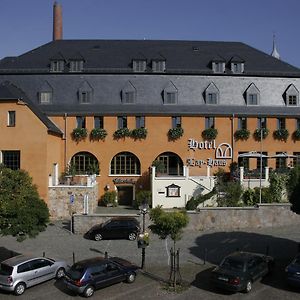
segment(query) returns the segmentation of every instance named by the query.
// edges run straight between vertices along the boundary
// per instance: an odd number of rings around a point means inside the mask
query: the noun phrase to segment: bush
[[[182,136],[184,132],[183,128],[179,127],[177,127],[169,129],[168,134],[169,139],[174,140],[178,139]]]
[[[225,184],[224,188],[224,192],[223,192],[221,197],[218,198],[217,203],[218,201],[218,206],[225,207],[236,207],[241,206],[242,202],[241,204],[242,188],[242,187],[239,182],[229,182]]]
[[[72,137],[74,140],[78,142],[79,141],[85,139],[87,136],[87,129],[85,128],[74,128],[72,132]]]
[[[261,137],[261,130],[262,132],[262,139],[264,139],[268,136],[269,132],[270,131],[266,128],[260,128],[262,129],[257,128],[254,132],[254,136],[255,140],[260,141]]]
[[[278,140],[285,141],[288,139],[289,133],[287,129],[277,129],[279,130],[275,130],[273,133],[273,137]]]
[[[147,129],[145,128],[135,128],[137,129],[133,129],[130,134],[132,138],[137,139],[146,139],[147,135]]]
[[[92,128],[90,135],[92,140],[104,140],[107,135],[107,131],[105,129],[99,128],[94,128],[93,130]]]
[[[246,140],[248,139],[250,135],[250,131],[246,129],[239,129],[241,130],[237,130],[234,134],[235,140]]]
[[[119,128],[121,129],[117,129],[114,133],[114,135],[113,135],[115,139],[118,139],[128,137],[130,136],[130,130],[127,128]]]
[[[198,195],[197,197],[193,197],[189,200],[187,201],[186,206],[186,210],[196,210],[199,204],[200,204],[209,199],[214,195],[216,194],[216,190],[215,187],[212,191],[206,194],[202,195]]]
[[[213,128],[209,128],[204,130],[203,129],[202,136],[203,138],[208,140],[212,140],[216,138],[218,134],[218,133],[217,129]]]
[[[101,203],[106,206],[112,205],[112,206],[116,207],[118,204],[116,200],[117,195],[116,191],[107,191],[101,198]]]
[[[297,141],[298,140],[300,140],[300,129],[298,129],[294,131],[293,135],[293,139]]]
[[[135,209],[139,209],[139,206],[143,204],[144,203],[149,205],[150,207],[152,203],[152,195],[151,191],[144,190],[140,190],[142,191],[137,192],[136,197],[134,203],[134,207]]]

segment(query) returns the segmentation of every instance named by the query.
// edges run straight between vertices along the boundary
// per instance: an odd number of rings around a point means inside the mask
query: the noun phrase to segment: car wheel
[[[61,267],[61,268],[58,269],[56,273],[56,279],[60,279],[64,277],[65,273],[65,269]]]
[[[129,283],[133,283],[135,280],[136,275],[133,273],[131,273],[127,276],[126,281]]]
[[[95,288],[92,286],[87,286],[83,293],[84,297],[89,298],[87,297],[91,297],[94,293]]]
[[[245,292],[248,293],[252,290],[252,283],[249,279],[249,281],[247,281],[246,285]]]
[[[20,295],[22,295],[25,291],[26,287],[25,283],[21,283],[23,282],[19,283],[18,283],[15,288],[14,291],[15,294],[19,296]]]
[[[94,235],[94,239],[95,241],[99,241],[103,239],[102,235],[99,233],[98,233]]]
[[[137,234],[133,232],[131,233],[129,233],[128,238],[131,242],[132,241],[136,240]]]

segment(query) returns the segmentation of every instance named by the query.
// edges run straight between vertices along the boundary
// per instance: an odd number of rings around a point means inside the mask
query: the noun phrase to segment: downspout
[[[67,168],[67,113],[64,113],[64,133],[63,137],[64,143],[64,169],[66,172]]]
[[[233,164],[234,160],[234,147],[235,149],[234,145],[235,141],[234,140],[234,120],[235,116],[233,112],[231,119],[232,119],[231,126],[232,127],[231,130],[231,136],[232,152],[232,157],[231,161]]]

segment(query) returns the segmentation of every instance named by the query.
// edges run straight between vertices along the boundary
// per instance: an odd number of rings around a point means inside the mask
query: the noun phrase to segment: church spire
[[[273,49],[271,55],[272,56],[278,59],[280,59],[280,55],[278,51],[277,50],[275,40],[275,34],[273,34]]]

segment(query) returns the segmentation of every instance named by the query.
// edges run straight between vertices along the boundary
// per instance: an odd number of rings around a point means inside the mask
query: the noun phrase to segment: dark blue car
[[[289,265],[285,268],[287,278],[287,282],[291,285],[300,287],[300,254],[298,254]]]

